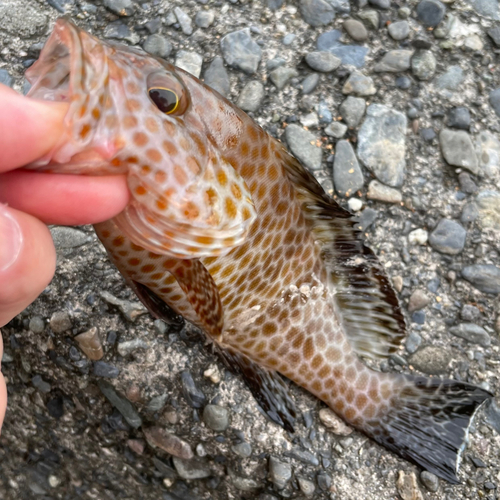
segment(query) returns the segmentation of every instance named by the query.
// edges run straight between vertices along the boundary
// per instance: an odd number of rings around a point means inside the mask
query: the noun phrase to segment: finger
[[[7,390],[5,380],[2,373],[0,371],[0,431],[3,424],[6,409],[7,405]],[[2,359],[3,353],[3,345],[1,331],[0,332],[0,360]],[[1,368],[1,362],[0,364],[0,370]]]
[[[53,174],[19,170],[11,172],[0,174],[0,201],[24,212],[28,213],[49,224],[78,225],[101,222],[111,218],[123,210],[128,202],[130,196],[125,176],[107,176],[99,177]]]
[[[55,269],[56,255],[50,232],[42,222],[31,216],[0,204],[0,327],[8,322],[31,303],[44,289],[52,279]]]
[[[41,101],[25,97],[4,85],[0,84],[0,136],[0,172],[23,166],[47,154],[56,144],[63,132],[64,120],[68,107],[66,103]]]

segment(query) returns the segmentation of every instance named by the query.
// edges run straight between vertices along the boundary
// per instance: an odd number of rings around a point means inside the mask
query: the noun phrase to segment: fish
[[[312,174],[282,145],[240,109],[192,75],[163,60],[132,47],[101,41],[64,18],[58,20],[37,61],[25,73],[32,86],[28,97],[69,103],[63,136],[53,150],[26,168],[50,172],[80,175],[126,174],[131,195],[129,205],[113,219],[95,225],[95,230],[115,266],[152,314],[176,326],[187,320],[202,330],[227,367],[242,376],[264,413],[292,433],[299,415],[284,377],[291,380],[327,404],[343,420],[389,450],[452,483],[457,483],[460,461],[475,413],[493,396],[487,390],[461,381],[378,371],[375,366],[397,351],[406,334],[405,318],[395,292],[378,258],[364,243],[353,216],[328,196]]]

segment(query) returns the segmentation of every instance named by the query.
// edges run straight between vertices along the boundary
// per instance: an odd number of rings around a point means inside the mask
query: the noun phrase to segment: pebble
[[[414,472],[407,474],[403,471],[401,469],[398,473],[398,478],[396,484],[396,488],[402,500],[425,500],[418,486],[417,480],[416,476]]]
[[[320,101],[318,104],[317,108],[318,116],[320,123],[324,124],[328,124],[332,122],[333,119],[332,114],[328,107],[328,104],[324,101]]]
[[[419,245],[424,245],[427,243],[428,239],[428,231],[424,230],[425,229],[418,228],[418,229],[411,231],[408,235],[408,240],[410,244],[414,245],[418,244]]]
[[[350,75],[344,84],[342,91],[343,94],[354,94],[360,96],[368,96],[376,94],[376,89],[372,78],[364,75],[360,71],[354,70]]]
[[[119,40],[124,40],[128,42],[133,45],[137,44],[141,40],[138,34],[132,31],[129,27],[118,20],[107,24],[104,31],[104,37],[107,38]]]
[[[292,469],[291,465],[280,461],[276,458],[270,455],[269,460],[269,479],[279,490],[283,489],[290,480],[292,476]]]
[[[13,81],[13,79],[7,70],[3,69],[0,69],[0,84],[6,85],[7,86],[12,87]]]
[[[315,488],[315,484],[307,479],[302,477],[298,477],[297,479],[301,492],[307,497],[312,497],[314,494]]]
[[[209,404],[204,407],[203,413],[203,419],[206,425],[213,430],[218,432],[222,432],[226,430],[229,425],[229,411],[225,408],[217,405]]]
[[[119,16],[132,16],[134,13],[134,9],[132,0],[104,0],[104,6],[109,10],[115,14]]]
[[[316,71],[325,72],[329,72],[333,71],[339,67],[341,63],[341,59],[335,56],[331,53],[327,51],[315,51],[307,54],[305,59],[310,68]]]
[[[249,81],[242,90],[238,99],[237,104],[238,107],[245,111],[255,112],[259,109],[265,96],[265,91],[264,87],[262,83],[258,81]]]
[[[429,245],[440,253],[451,255],[456,255],[462,251],[464,247],[467,233],[463,226],[453,220],[442,218],[436,227],[429,236]]]
[[[437,78],[436,82],[436,86],[441,89],[445,89],[453,91],[457,90],[463,82],[465,78],[462,68],[459,66],[450,66],[446,72]]]
[[[493,20],[500,20],[499,7],[498,1],[494,0],[470,0],[470,3],[476,11],[478,13],[483,16]]]
[[[332,478],[324,472],[319,472],[316,477],[318,485],[319,488],[324,491],[328,491],[330,489],[332,482]]]
[[[410,297],[408,305],[408,311],[411,313],[417,310],[423,309],[425,307],[431,302],[431,300],[426,293],[419,289],[416,289]]]
[[[206,10],[201,10],[196,13],[194,21],[197,26],[205,29],[209,27],[213,24],[215,18],[215,14],[212,10],[204,11]]]
[[[263,485],[253,479],[242,477],[238,475],[228,466],[228,473],[232,484],[239,490],[251,492],[255,495],[257,490],[262,489]],[[278,500],[274,496],[266,494],[258,496],[258,500]]]
[[[375,210],[369,207],[368,207],[364,209],[359,218],[359,227],[361,231],[364,231],[373,224],[378,217],[378,212]]]
[[[322,149],[316,144],[317,140],[316,136],[310,132],[305,130],[301,126],[294,124],[289,124],[285,130],[285,136],[287,144],[294,155],[307,167],[313,170],[317,170],[321,168],[322,158]]]
[[[341,436],[346,436],[350,435],[354,430],[350,427],[332,411],[328,408],[322,408],[319,412],[319,418],[322,424],[330,430],[333,434]]]
[[[347,33],[353,40],[361,42],[368,40],[368,33],[365,27],[362,22],[352,19],[348,19],[343,23],[343,27]]]
[[[141,302],[134,302],[116,298],[113,295],[106,291],[102,291],[100,295],[106,302],[117,307],[120,311],[126,318],[132,322],[136,320],[138,316],[148,313],[147,309],[144,306]]]
[[[319,466],[319,461],[316,455],[307,450],[303,450],[299,448],[293,448],[284,454],[289,457],[300,461],[309,465],[315,466]]]
[[[447,126],[452,128],[456,128],[465,130],[469,129],[471,121],[470,113],[468,109],[464,107],[454,107],[448,112],[447,121]]]
[[[200,76],[203,62],[203,58],[199,53],[188,51],[182,50],[177,52],[175,61],[175,65],[186,71],[191,74],[197,78]]]
[[[98,377],[111,378],[117,378],[120,372],[119,368],[109,363],[102,361],[96,361],[93,366],[93,371],[94,375]]]
[[[491,106],[494,110],[496,114],[500,117],[500,87],[495,89],[489,94],[489,102]]]
[[[434,27],[438,25],[442,20],[446,12],[446,8],[443,3],[438,0],[421,0],[418,5],[416,10],[418,18],[423,24],[430,27]]]
[[[424,128],[420,130],[420,134],[423,140],[427,142],[431,142],[436,138],[436,134],[434,130],[431,128]]]
[[[435,57],[431,51],[427,50],[417,50],[413,56],[411,60],[411,67],[413,75],[422,81],[426,81],[432,79],[435,73],[437,64]]]
[[[472,180],[471,176],[466,172],[461,172],[458,176],[459,183],[460,187],[460,189],[463,193],[470,194],[477,192],[477,187],[476,183]]]
[[[487,33],[497,47],[500,47],[500,26],[496,26],[491,28],[487,30]]]
[[[343,137],[347,131],[348,127],[344,124],[337,122],[334,121],[326,127],[324,131],[328,136],[333,137],[339,139]]]
[[[157,412],[161,410],[165,405],[169,397],[168,393],[163,393],[165,394],[162,394],[152,398],[147,405],[147,409],[152,412]]]
[[[335,10],[326,0],[300,0],[300,12],[305,22],[314,27],[318,27],[326,25],[333,21],[335,18]]]
[[[320,78],[318,73],[313,73],[309,75],[302,81],[302,93],[304,94],[308,94],[312,92],[317,86],[319,82],[319,78]]]
[[[149,349],[149,344],[143,340],[136,337],[135,339],[118,343],[117,347],[117,351],[120,356],[125,357],[131,354],[140,349]]]
[[[366,10],[358,11],[358,16],[368,27],[373,29],[378,30],[380,23],[380,14],[375,10],[370,9]]]
[[[208,463],[202,459],[198,458],[183,459],[185,458],[174,455],[172,459],[175,468],[177,472],[181,478],[189,480],[202,479],[210,477],[211,473]]]
[[[251,37],[249,27],[244,29],[232,32],[228,34],[221,39],[221,48],[224,59],[228,65],[241,70],[248,74],[252,74],[256,72],[262,57],[262,51],[259,45]]]
[[[367,109],[367,115],[359,131],[358,138],[358,157],[363,163],[375,176],[381,182],[392,187],[400,187],[403,183],[406,167],[405,152],[406,154],[405,139],[407,120],[404,114],[400,112],[381,104],[372,104]]]
[[[388,203],[401,203],[402,199],[402,193],[396,189],[387,186],[381,183],[376,180],[372,180],[368,187],[367,198],[370,199],[381,201]]]
[[[291,33],[286,35],[285,35],[282,40],[283,45],[287,46],[291,45],[296,38],[296,35]]]
[[[147,52],[153,55],[164,59],[168,57],[171,53],[173,48],[172,45],[167,38],[159,34],[153,34],[148,36],[143,44],[143,49]]]
[[[481,313],[479,309],[478,308],[474,306],[469,304],[466,304],[462,307],[461,312],[461,318],[466,321],[468,322],[472,322],[478,319],[479,319]]]
[[[437,375],[445,373],[451,360],[451,354],[448,349],[444,349],[440,347],[432,346],[424,346],[409,357],[409,364],[421,372],[432,375]]]
[[[396,77],[395,83],[396,87],[405,90],[409,89],[411,86],[412,82],[410,78],[406,76],[401,76],[397,78]]]
[[[49,324],[51,329],[56,333],[62,333],[72,328],[72,324],[71,319],[68,313],[64,311],[58,311],[53,313],[50,319]]]
[[[252,452],[252,447],[249,443],[245,442],[243,442],[232,446],[232,451],[243,458],[248,458],[251,456]]]
[[[216,56],[209,66],[205,72],[204,77],[204,82],[209,86],[221,94],[222,96],[227,97],[229,94],[230,86],[230,82],[228,73],[224,65],[223,60],[220,56]]]
[[[86,355],[88,359],[95,361],[101,360],[104,355],[102,340],[97,327],[91,327],[88,331],[78,334],[74,338],[82,352]]]
[[[408,37],[410,30],[409,23],[405,20],[394,22],[388,26],[388,31],[390,36],[395,40],[399,41],[404,39]]]
[[[348,197],[355,193],[363,187],[364,181],[363,175],[354,151],[350,142],[345,140],[342,140],[337,143],[335,151],[335,156],[333,170],[333,178],[335,189],[341,196]]]
[[[302,116],[301,115],[300,122],[304,127],[309,128],[313,128],[318,127],[319,123],[319,119],[317,113],[313,112],[312,112]]]
[[[474,174],[478,174],[480,172],[473,144],[469,134],[462,130],[457,131],[449,129],[443,129],[439,135],[441,150],[446,161],[449,165],[465,168]]]
[[[491,264],[473,264],[475,265],[467,266],[461,270],[461,274],[463,278],[471,283],[476,288],[484,293],[495,295],[500,294],[500,268]]]
[[[107,382],[100,380],[98,383],[99,388],[111,405],[118,410],[128,424],[133,428],[139,428],[142,424],[142,420],[141,418],[130,401],[116,391],[112,385]]]
[[[486,347],[490,346],[491,342],[490,336],[485,329],[478,325],[473,323],[462,323],[457,326],[450,328],[449,331],[452,335],[462,338],[472,343],[481,345],[482,347]]]
[[[45,327],[45,323],[42,317],[38,316],[34,316],[30,319],[29,326],[29,330],[33,332],[34,333],[38,334],[43,332]]]
[[[32,378],[32,383],[34,387],[38,389],[41,393],[48,394],[51,390],[51,386],[48,382],[44,381],[41,375],[34,375]]]
[[[60,419],[64,414],[64,403],[62,397],[56,397],[47,401],[46,405],[48,412],[50,416],[56,419]]]
[[[169,432],[158,426],[155,426],[143,429],[144,435],[147,441],[150,446],[159,448],[175,457],[188,460],[193,458],[194,454],[191,447],[188,443],[177,436]]]
[[[438,490],[439,486],[439,480],[437,476],[427,471],[422,471],[420,474],[420,479],[421,481],[427,489],[428,491],[435,492]]]
[[[410,67],[411,63],[411,59],[413,52],[409,50],[401,50],[392,50],[386,53],[383,57],[381,61],[377,63],[374,67],[374,72],[389,72],[393,73],[407,71]]]
[[[298,71],[294,68],[284,66],[280,66],[274,70],[269,74],[270,79],[275,86],[280,90],[284,88],[289,81],[293,78],[297,77],[299,75]]]
[[[328,51],[338,57],[342,60],[342,64],[355,66],[357,68],[363,67],[365,63],[365,58],[369,51],[370,50],[366,47],[355,45],[344,45],[339,41],[342,35],[341,31],[337,30],[333,30],[320,34],[317,40],[317,49],[321,51]]]
[[[370,4],[381,9],[382,9],[386,10],[390,8],[391,2],[391,0],[368,0],[369,4]]]
[[[204,393],[196,386],[191,374],[188,370],[181,373],[182,392],[188,404],[193,408],[201,408],[205,406],[206,402],[206,397]]]
[[[405,345],[405,347],[408,352],[408,353],[412,354],[416,352],[420,346],[422,342],[422,337],[417,333],[413,331],[408,335]]]
[[[497,191],[483,190],[476,196],[476,206],[478,210],[478,216],[480,220],[481,226],[484,230],[490,228],[494,230],[500,230],[500,192]]]
[[[476,153],[480,168],[482,173],[488,177],[493,177],[499,173],[500,173],[500,141],[496,135],[488,131],[482,130],[476,137],[475,145]]]
[[[341,103],[339,110],[343,120],[347,123],[349,127],[357,127],[361,121],[364,115],[366,108],[366,102],[364,99],[350,96]]]
[[[192,21],[188,14],[184,10],[179,7],[174,7],[173,11],[182,30],[184,34],[188,36],[193,33]]]

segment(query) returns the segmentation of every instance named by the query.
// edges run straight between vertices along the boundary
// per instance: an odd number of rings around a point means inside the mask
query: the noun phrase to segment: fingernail
[[[23,240],[21,230],[15,218],[6,206],[0,204],[0,272],[5,271],[15,262],[20,254]]]

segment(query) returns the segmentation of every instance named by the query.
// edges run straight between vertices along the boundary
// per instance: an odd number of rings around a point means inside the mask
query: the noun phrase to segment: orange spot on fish
[[[123,118],[123,124],[124,128],[128,129],[132,128],[136,128],[138,125],[138,121],[136,117],[129,115],[128,115]]]
[[[237,209],[235,204],[232,198],[227,197],[225,201],[225,211],[229,218],[233,219],[236,217],[237,213]]]
[[[123,236],[119,236],[115,238],[114,238],[112,242],[113,246],[118,247],[122,246],[124,244],[124,240],[125,241]]]
[[[140,264],[140,259],[134,257],[128,260],[128,264],[132,266],[136,266]]]
[[[162,156],[160,152],[156,149],[148,149],[146,152],[146,154],[149,160],[150,160],[153,162],[157,163],[161,162],[162,158]]]
[[[146,127],[150,132],[155,133],[159,131],[159,126],[157,120],[152,117],[148,117],[147,119],[146,117],[145,123]]]
[[[147,264],[141,267],[141,271],[145,273],[149,273],[155,269],[155,265],[151,264]]]
[[[146,175],[150,173],[151,171],[151,167],[147,165],[143,165],[141,168],[141,174]]]
[[[80,137],[83,139],[85,139],[91,129],[91,126],[88,124],[84,124],[81,129],[80,133]]]
[[[135,188],[135,192],[136,194],[141,196],[146,194],[147,192],[146,188],[144,186],[140,185]]]
[[[98,108],[94,108],[92,111],[92,117],[97,120],[100,118],[100,110]]]
[[[113,158],[110,163],[115,167],[120,167],[122,164],[121,160],[118,158]]]
[[[174,176],[177,182],[182,186],[186,184],[188,180],[187,176],[183,169],[180,166],[176,165],[174,167]]]
[[[157,170],[154,175],[155,181],[161,184],[165,183],[166,179],[167,181],[167,176],[165,172],[161,170]]]
[[[162,144],[163,148],[166,152],[168,155],[173,156],[177,154],[178,153],[177,149],[174,144],[170,142],[165,140]]]
[[[136,132],[133,137],[134,144],[141,147],[146,145],[149,141],[148,137],[145,133],[141,132]]]

